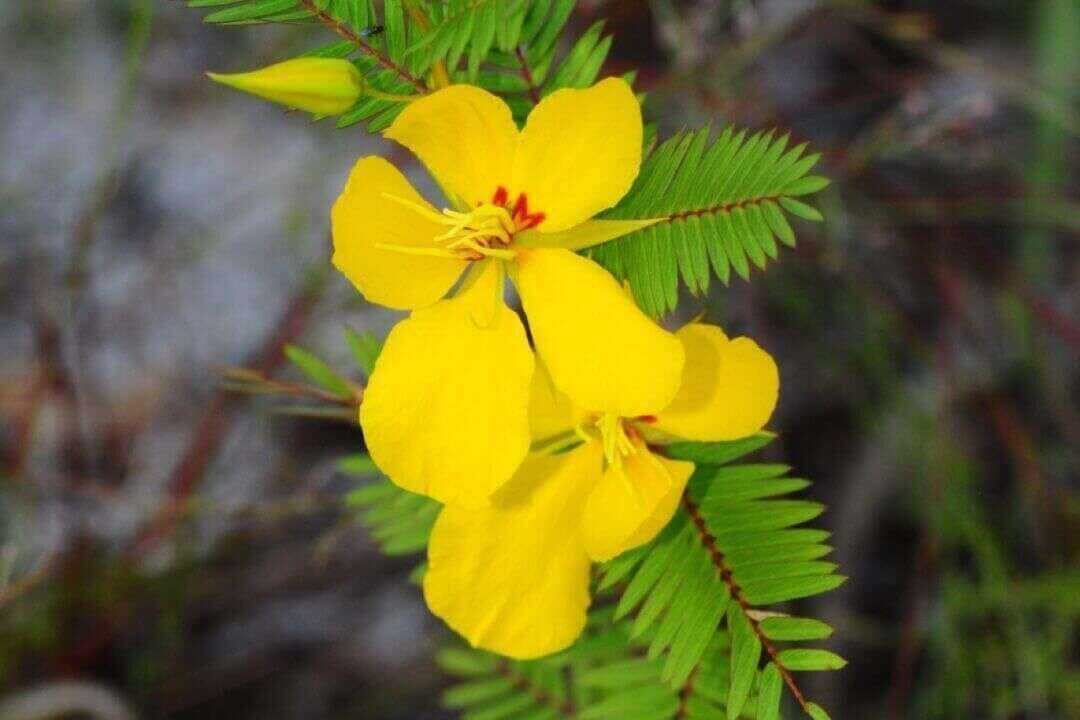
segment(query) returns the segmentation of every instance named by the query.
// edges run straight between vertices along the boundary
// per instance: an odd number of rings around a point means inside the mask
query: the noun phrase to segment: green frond
[[[613,36],[603,34],[603,21],[598,21],[591,26],[574,44],[566,55],[551,72],[545,72],[540,78],[548,77],[542,86],[541,96],[562,88],[582,88],[590,86],[595,82],[610,50]]]
[[[193,8],[214,10],[204,17],[206,23],[228,25],[272,23],[289,23],[313,20],[314,14],[299,0],[188,0],[187,5]],[[313,0],[316,8],[359,31],[374,23],[374,4],[369,0]]]
[[[511,54],[527,37],[522,32],[530,29],[525,22],[531,10],[545,8],[549,3],[530,0],[449,0],[441,3],[430,3],[427,15],[431,30],[426,32],[407,49],[406,54],[413,57],[418,70],[425,71],[438,61],[443,62],[451,73],[456,72],[464,60],[466,80],[476,83],[480,65],[494,49]]]
[[[386,555],[408,555],[421,552],[426,548],[432,527],[441,507],[439,503],[426,497],[403,490],[386,479],[377,479],[350,492],[346,498],[346,506],[357,512],[358,519]],[[347,457],[340,461],[338,467],[341,472],[349,475],[370,477],[378,471],[366,455],[360,454]]]
[[[358,332],[346,327],[345,334],[345,339],[355,361],[364,374],[369,377],[374,370],[376,362],[381,351],[383,343],[370,331]]]
[[[655,541],[605,564],[600,589],[621,588],[615,619],[632,618],[631,637],[648,643],[647,658],[664,660],[660,680],[673,688],[684,687],[706,662],[714,661],[707,653],[728,635],[727,674],[722,700],[727,718],[736,719],[745,707],[756,707],[759,716],[774,717],[780,698],[773,673],[784,679],[798,671],[840,669],[845,661],[826,650],[779,647],[781,643],[826,639],[833,630],[818,620],[789,617],[765,607],[829,591],[844,581],[833,563],[822,560],[832,549],[824,543],[829,533],[800,526],[818,517],[825,508],[818,503],[788,497],[810,486],[807,480],[788,477],[788,466],[776,464],[729,464],[765,444],[773,437],[765,433],[733,443],[684,443],[669,447],[669,455],[696,462],[681,511]]]
[[[346,39],[311,50],[305,55],[351,59],[363,74],[368,89],[353,107],[336,118],[340,129],[362,123],[372,133],[384,130],[409,101],[442,77],[454,82],[476,84],[503,97],[520,123],[540,98],[563,87],[587,87],[595,82],[609,52],[613,38],[603,35],[601,22],[592,26],[559,58],[558,42],[577,0],[448,0],[441,2],[385,0],[377,10],[373,0],[187,0],[190,7],[212,10],[204,21],[221,25],[314,22]]]
[[[479,650],[456,646],[445,650],[438,655],[439,666],[460,680],[443,694],[443,705],[461,711],[463,720],[544,719],[573,718],[581,720],[662,720],[676,717],[681,703],[679,692],[660,681],[661,663],[641,656],[642,647],[630,640],[625,623],[615,623],[609,610],[599,609],[590,613],[588,627],[580,640],[567,651],[533,661],[513,661]]]
[[[728,127],[713,138],[710,128],[675,135],[649,153],[630,192],[603,217],[615,219],[663,218],[662,222],[592,249],[590,254],[620,279],[628,281],[639,305],[652,316],[660,316],[676,308],[680,281],[695,295],[707,293],[713,274],[727,285],[732,273],[749,280],[752,265],[762,269],[778,256],[778,243],[794,247],[795,235],[786,214],[810,220],[822,220],[818,211],[797,198],[819,191],[829,183],[824,177],[808,174],[819,158],[817,154],[805,155],[805,143],[788,149],[788,136],[775,137],[773,132],[761,132],[748,137],[747,132]]]
[[[346,397],[352,395],[352,387],[348,380],[343,377],[330,367],[327,363],[310,352],[293,344],[289,344],[284,347],[284,353],[291,363],[301,370],[315,385],[337,396]]]
[[[591,86],[598,77],[611,48],[612,36],[603,34],[603,22],[597,22],[578,38],[560,58],[557,43],[577,0],[532,0],[525,14],[517,44],[508,46],[500,45],[489,54],[487,65],[477,74],[467,72],[460,75],[461,81],[473,81],[491,91],[502,95],[510,106],[517,121],[522,122],[539,99],[561,88],[579,88]]]

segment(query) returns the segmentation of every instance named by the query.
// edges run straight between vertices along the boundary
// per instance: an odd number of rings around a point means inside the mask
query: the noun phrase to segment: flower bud
[[[341,59],[308,57],[290,60],[247,73],[228,74],[206,73],[214,81],[286,106],[320,115],[336,115],[344,112],[353,106],[360,97],[364,85],[361,73],[351,62]]]

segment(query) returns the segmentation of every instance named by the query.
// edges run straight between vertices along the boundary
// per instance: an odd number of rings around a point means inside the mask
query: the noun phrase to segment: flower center
[[[603,447],[606,464],[610,466],[621,466],[623,458],[636,452],[633,440],[638,438],[636,430],[621,417],[606,412],[595,421],[595,426],[599,432],[601,442]]]
[[[433,222],[448,227],[446,231],[432,238],[436,247],[392,245],[379,243],[377,247],[410,254],[434,255],[475,261],[490,257],[508,260],[514,259],[516,253],[511,247],[515,233],[537,226],[544,220],[544,213],[529,213],[527,195],[521,193],[512,207],[508,204],[508,190],[500,185],[492,197],[492,202],[481,203],[470,211],[457,211],[446,208],[439,213],[412,201],[384,193],[385,197],[406,207]]]

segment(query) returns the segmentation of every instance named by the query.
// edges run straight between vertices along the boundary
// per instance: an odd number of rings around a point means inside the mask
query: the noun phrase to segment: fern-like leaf
[[[820,190],[829,183],[824,177],[807,174],[820,158],[817,154],[805,155],[805,143],[789,149],[787,136],[776,138],[772,132],[749,135],[729,127],[714,138],[709,128],[673,136],[649,154],[630,192],[604,216],[613,219],[663,218],[662,222],[592,249],[592,256],[621,279],[628,280],[637,302],[650,314],[657,317],[677,307],[679,280],[695,295],[707,292],[712,274],[727,284],[732,272],[748,280],[752,265],[762,269],[778,255],[777,238],[783,245],[794,246],[796,237],[785,214],[820,221],[820,213],[797,198]]]
[[[829,626],[814,620],[790,618],[763,607],[825,592],[844,582],[834,564],[820,560],[830,552],[825,531],[799,526],[817,517],[824,508],[818,503],[784,497],[807,487],[808,481],[788,477],[786,465],[726,464],[768,442],[772,436],[763,434],[734,443],[703,444],[685,443],[668,447],[668,455],[698,464],[685,495],[682,510],[654,543],[616,558],[605,566],[601,589],[624,585],[615,613],[617,619],[633,615],[632,636],[649,639],[647,657],[665,656],[661,679],[675,688],[686,684],[725,624],[730,638],[729,676],[724,701],[728,718],[736,718],[752,697],[752,689],[764,686],[768,692],[757,700],[758,713],[769,717],[774,696],[772,672],[766,678],[759,667],[763,656],[808,713],[808,704],[791,675],[794,671],[837,669],[844,661],[826,650],[783,650],[775,643],[822,639],[831,633]]]
[[[419,553],[426,548],[432,527],[441,507],[439,503],[426,497],[403,490],[386,479],[377,479],[350,492],[346,499],[347,506],[357,511],[360,522],[367,529],[382,551],[388,555],[407,555]],[[377,473],[377,469],[366,455],[354,455],[343,459],[339,464],[339,470],[344,473],[367,478]]]

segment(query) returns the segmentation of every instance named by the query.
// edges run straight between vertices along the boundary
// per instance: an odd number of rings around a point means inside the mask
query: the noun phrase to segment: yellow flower
[[[379,157],[364,157],[356,165],[333,211],[334,263],[371,302],[415,312],[391,331],[366,391],[360,417],[371,457],[397,485],[448,502],[482,507],[519,466],[529,448],[528,401],[534,361],[520,320],[502,301],[507,274],[521,297],[536,348],[558,388],[583,406],[627,416],[647,414],[665,406],[677,392],[683,357],[680,342],[641,313],[609,272],[572,251],[617,237],[654,222],[590,220],[593,215],[615,204],[631,186],[641,163],[642,125],[640,107],[630,87],[621,79],[607,79],[586,90],[561,89],[541,100],[519,132],[504,101],[479,88],[462,85],[448,87],[410,103],[384,134],[415,152],[441,186],[453,206],[440,212],[426,202],[393,165]],[[442,299],[464,275],[459,291],[450,299]]]
[[[334,115],[342,113],[351,108],[360,97],[363,87],[363,76],[351,62],[341,59],[308,57],[281,62],[252,72],[232,74],[206,73],[214,81],[286,106],[320,115]]]
[[[588,590],[590,562],[604,561],[653,539],[674,515],[694,464],[666,458],[652,449],[674,439],[713,441],[739,439],[760,430],[771,416],[778,397],[778,373],[773,359],[748,337],[729,339],[718,327],[692,323],[676,333],[687,357],[676,398],[658,414],[638,418],[582,411],[554,388],[540,366],[534,380],[530,412],[537,442],[550,451],[530,454],[513,478],[493,496],[492,506],[475,510],[449,504],[441,512],[430,537],[424,591],[429,608],[474,645],[519,659],[538,657],[568,647],[582,631],[590,599]],[[574,435],[583,440],[574,448],[560,453]]]

